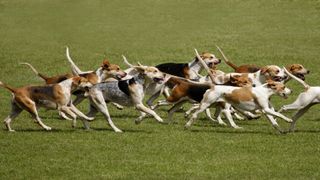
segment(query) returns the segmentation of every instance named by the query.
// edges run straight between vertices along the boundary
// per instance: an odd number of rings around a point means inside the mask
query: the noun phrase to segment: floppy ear
[[[233,75],[235,76],[230,76],[230,81],[231,83],[235,83],[239,80],[237,79],[240,78],[240,75]]]
[[[134,66],[135,69],[140,73],[144,73],[145,72],[145,68],[141,66]]]
[[[266,67],[261,68],[261,74],[265,74],[269,68],[270,67],[264,66]]]
[[[105,59],[103,62],[102,67],[106,69],[109,68],[110,64],[109,60]]]
[[[77,85],[79,85],[81,81],[81,77],[79,76],[74,76],[73,79],[73,83]]]

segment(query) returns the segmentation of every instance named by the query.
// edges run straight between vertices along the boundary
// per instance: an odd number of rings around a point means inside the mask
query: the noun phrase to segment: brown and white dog
[[[15,118],[24,110],[28,111],[39,125],[43,128],[47,130],[51,130],[51,127],[45,125],[42,121],[38,114],[37,109],[40,107],[44,107],[48,109],[56,109],[69,115],[73,118],[73,127],[75,124],[77,116],[81,117],[86,128],[88,125],[87,120],[91,120],[94,118],[89,118],[72,105],[71,100],[71,91],[79,87],[84,88],[90,87],[91,83],[85,78],[76,76],[65,80],[57,84],[50,85],[36,86],[26,86],[18,88],[14,88],[0,82],[0,86],[5,88],[12,92],[13,96],[11,113],[9,115],[4,121],[6,126],[9,131],[14,131],[11,127],[11,121]]]
[[[251,64],[242,65],[238,66],[231,62],[230,62],[221,49],[217,46],[218,49],[222,55],[224,60],[226,64],[233,68],[236,73],[254,73],[258,71],[263,69],[263,67],[260,67],[256,65],[249,65]],[[286,68],[290,73],[303,80],[305,80],[305,75],[309,74],[310,72],[310,71],[306,69],[303,65],[299,64],[290,64],[292,65],[287,65]],[[291,79],[289,75],[288,78],[284,80],[286,82]]]
[[[191,116],[185,127],[188,129],[197,118],[199,113],[210,107],[213,103],[222,102],[226,102],[231,105],[238,110],[253,112],[253,113],[257,110],[261,110],[266,116],[272,124],[274,128],[282,132],[282,131],[273,116],[281,118],[288,122],[292,122],[292,120],[277,112],[273,110],[274,108],[270,107],[269,99],[274,93],[285,98],[292,92],[282,83],[269,80],[268,79],[267,83],[257,87],[238,87],[228,86],[214,85],[208,90],[206,92],[203,97],[199,107]],[[230,122],[233,122],[231,114],[228,110],[230,108],[226,108],[225,114],[227,118]]]

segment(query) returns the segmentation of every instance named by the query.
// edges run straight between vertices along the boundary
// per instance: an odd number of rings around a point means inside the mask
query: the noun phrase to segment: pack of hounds
[[[239,120],[250,119],[258,119],[264,114],[275,129],[282,133],[287,132],[279,127],[276,118],[280,118],[291,124],[289,131],[294,131],[296,122],[310,107],[320,102],[320,87],[310,87],[304,80],[309,71],[302,64],[293,64],[282,67],[275,65],[268,65],[261,67],[254,65],[244,65],[238,66],[229,61],[220,48],[217,47],[223,58],[224,62],[235,70],[231,73],[225,73],[217,68],[221,61],[213,54],[206,52],[199,54],[195,48],[195,58],[185,63],[166,63],[155,66],[148,66],[138,63],[134,66],[123,56],[124,63],[129,67],[123,71],[117,64],[112,64],[108,60],[104,60],[101,66],[94,71],[81,71],[74,62],[70,56],[68,47],[66,50],[66,56],[71,68],[72,73],[69,73],[50,77],[38,72],[30,63],[20,63],[31,68],[32,71],[45,81],[44,85],[35,86],[31,85],[17,88],[12,87],[0,81],[0,86],[10,91],[12,95],[11,111],[4,121],[6,128],[10,131],[14,131],[11,126],[11,122],[24,110],[30,113],[36,123],[46,130],[51,130],[51,127],[44,124],[38,114],[38,108],[43,107],[47,109],[56,109],[61,117],[72,122],[72,126],[76,127],[76,118],[81,118],[85,129],[90,129],[89,121],[93,121],[97,113],[101,111],[111,128],[116,132],[123,132],[113,123],[106,104],[110,103],[120,109],[124,106],[133,107],[141,113],[134,122],[139,125],[146,116],[152,116],[160,123],[164,123],[163,119],[154,111],[160,106],[167,105],[171,106],[168,112],[168,122],[172,122],[174,112],[181,109],[182,105],[186,103],[192,103],[191,108],[185,112],[185,116],[188,120],[185,125],[186,129],[190,128],[201,112],[205,111],[206,116],[211,120],[222,125],[227,125],[222,119],[222,115],[233,128],[241,128],[234,122],[234,118]],[[287,98],[292,91],[284,84],[292,79],[298,81],[305,89],[292,104],[282,106],[280,110],[276,111],[270,101],[272,94]],[[75,107],[85,99],[89,99],[89,112],[85,114]],[[280,112],[293,109],[297,111],[292,118],[287,117]],[[215,112],[212,118],[210,110],[211,106],[215,108]],[[157,98],[163,95],[165,99],[154,103]],[[199,75],[203,68],[208,76]],[[146,95],[151,98],[146,100],[146,106],[143,102]]]

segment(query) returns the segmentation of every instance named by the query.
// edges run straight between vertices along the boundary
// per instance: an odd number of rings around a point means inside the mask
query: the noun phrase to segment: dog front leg
[[[116,127],[112,120],[108,111],[108,109],[102,93],[103,92],[97,91],[96,92],[92,92],[90,96],[91,101],[97,109],[99,111],[104,115],[107,121],[111,127],[115,132],[123,132],[118,128]]]
[[[268,114],[274,116],[278,117],[285,120],[286,121],[290,123],[292,122],[292,119],[289,118],[283,115],[282,114],[272,110],[273,109],[268,108],[264,108],[263,111]]]
[[[150,97],[147,101],[147,104],[152,110],[151,106],[152,108],[153,101],[159,97],[161,92],[162,91],[159,91],[157,92]]]
[[[168,118],[169,122],[173,122],[172,118],[174,113],[180,108],[182,107],[182,105],[188,100],[182,100],[180,101],[176,103],[175,103],[173,107],[169,109],[168,114]]]
[[[280,127],[272,115],[266,114],[265,115],[274,128],[280,132],[280,133],[284,133],[284,132]]]
[[[148,108],[141,103],[140,103],[136,105],[135,104],[136,109],[137,109],[153,116],[158,122],[163,123],[163,121],[161,117],[157,115],[154,111]]]
[[[195,111],[192,115],[189,120],[185,125],[186,130],[187,128],[191,128],[190,127],[197,118],[199,113],[203,112],[204,111],[209,107],[210,107],[211,104],[206,102],[202,102],[199,107],[198,110]]]

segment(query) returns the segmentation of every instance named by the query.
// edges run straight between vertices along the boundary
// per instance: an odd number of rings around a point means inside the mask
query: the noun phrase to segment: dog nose
[[[220,64],[222,60],[220,59],[218,59],[218,61]]]
[[[307,74],[311,73],[309,72],[311,71],[307,70]]]

